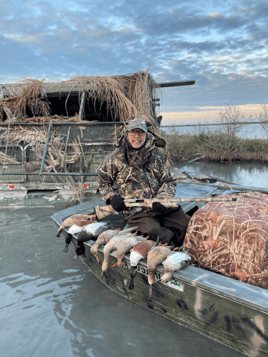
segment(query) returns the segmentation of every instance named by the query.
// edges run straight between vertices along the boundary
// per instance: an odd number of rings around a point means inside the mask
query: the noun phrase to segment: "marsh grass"
[[[241,130],[245,131],[245,125],[239,123],[252,120],[252,117],[247,118],[235,107],[228,106],[220,114],[220,123],[222,124],[212,131],[209,127],[199,126],[191,127],[191,134],[187,134],[183,133],[182,128],[170,128],[169,131],[161,131],[162,137],[166,140],[172,159],[176,160],[181,159],[189,159],[193,157],[197,154],[201,156],[206,155],[202,160],[222,162],[225,161],[230,162],[239,160],[249,162],[251,161],[268,162],[268,134],[266,139],[251,139],[238,136]],[[262,105],[261,111],[257,117],[256,125],[262,125],[263,129],[268,131],[268,124],[262,123],[268,119],[268,110],[267,105]]]
[[[215,133],[207,132],[205,135],[204,133],[189,135],[178,135],[162,134],[163,138],[166,140],[171,156],[173,160],[184,159],[189,159],[198,153],[201,156],[206,155],[202,160],[215,161],[219,161],[221,162],[226,161],[230,162],[239,160],[248,162],[253,161],[268,162],[268,140],[264,139],[245,139],[235,136],[230,137]]]

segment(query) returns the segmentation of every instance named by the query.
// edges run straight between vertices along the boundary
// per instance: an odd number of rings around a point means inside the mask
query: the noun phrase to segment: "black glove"
[[[164,214],[168,209],[169,208],[167,208],[159,202],[153,202],[152,205],[152,209],[155,213],[156,212]]]
[[[119,196],[115,195],[110,201],[110,203],[113,209],[118,212],[125,210],[126,210],[126,208],[123,198]]]

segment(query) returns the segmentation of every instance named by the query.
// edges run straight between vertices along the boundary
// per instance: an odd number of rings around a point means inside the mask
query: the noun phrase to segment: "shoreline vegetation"
[[[230,163],[234,161],[247,162],[259,162],[268,163],[268,123],[266,123],[268,119],[268,104],[261,105],[261,110],[254,118],[250,117],[246,118],[245,116],[237,107],[231,106],[226,107],[220,114],[219,122],[221,125],[216,127],[213,131],[209,129],[209,123],[207,127],[197,125],[191,128],[191,134],[181,134],[179,128],[171,128],[167,130],[161,130],[161,135],[166,141],[168,145],[170,156],[173,161],[197,159],[201,158],[206,161],[213,162],[221,162]],[[253,120],[257,125],[261,125],[266,135],[266,139],[259,139],[257,138],[251,139],[238,136],[239,132],[248,124],[241,124],[241,122],[252,122]]]

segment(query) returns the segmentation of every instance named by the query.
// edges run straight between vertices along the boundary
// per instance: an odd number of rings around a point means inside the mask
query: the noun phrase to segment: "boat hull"
[[[125,265],[121,268],[111,266],[116,262],[116,258],[111,254],[109,260],[109,269],[102,278],[101,265],[91,253],[90,249],[95,241],[90,241],[85,244],[85,255],[79,258],[91,269],[91,272],[111,290],[127,299],[161,315],[170,320],[202,334],[216,341],[250,356],[268,356],[268,291],[191,265],[186,267],[179,271],[174,273],[172,281],[166,284],[157,280],[153,286],[153,292],[150,298],[149,293],[146,259],[140,261],[134,281],[134,289],[130,290],[130,270],[129,253],[125,257]],[[58,227],[69,215],[85,212],[92,214],[96,205],[100,204],[100,197],[56,213],[52,217]],[[160,279],[164,271],[161,265],[156,272],[156,280]],[[97,251],[101,264],[103,260],[103,246]],[[75,236],[70,244],[77,245]],[[67,236],[67,229],[62,234]]]
[[[103,249],[99,250],[98,255],[101,261],[100,265],[90,251],[90,246],[95,243],[93,241],[86,245],[85,255],[81,259],[91,270],[93,274],[107,286],[111,290],[127,299],[161,315],[170,320],[202,334],[216,341],[250,356],[267,356],[268,352],[268,340],[267,336],[268,326],[268,313],[251,307],[249,302],[247,307],[246,302],[236,301],[231,297],[221,296],[220,292],[214,292],[201,287],[193,281],[188,282],[184,277],[176,274],[176,278],[172,280],[173,284],[165,284],[159,281],[153,285],[153,292],[151,298],[149,295],[149,288],[148,284],[146,262],[142,262],[138,267],[134,282],[134,290],[129,290],[130,280],[130,263],[126,256],[125,264],[123,268],[118,267],[112,268],[117,259],[112,255],[110,255],[109,269],[102,278],[101,273],[101,264],[103,260]],[[158,269],[156,275],[156,279],[160,279],[163,273],[163,269]],[[200,269],[200,274],[206,275],[207,272]],[[186,267],[185,270],[191,270],[191,267]],[[76,246],[75,240],[71,243]],[[235,289],[230,287],[231,291]]]

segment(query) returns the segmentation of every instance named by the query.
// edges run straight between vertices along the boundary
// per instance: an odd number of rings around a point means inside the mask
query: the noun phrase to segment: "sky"
[[[209,0],[203,1],[145,0],[93,0],[35,0],[28,1],[18,0],[0,0],[0,83],[9,83],[28,78],[52,80],[63,80],[82,75],[90,76],[127,74],[145,70],[150,66],[150,73],[157,82],[177,81],[193,79],[197,82],[194,86],[165,88],[160,92],[161,104],[159,109],[164,119],[163,123],[177,123],[199,119],[211,119],[225,106],[237,106],[246,112],[258,108],[259,104],[268,103],[268,0]]]

